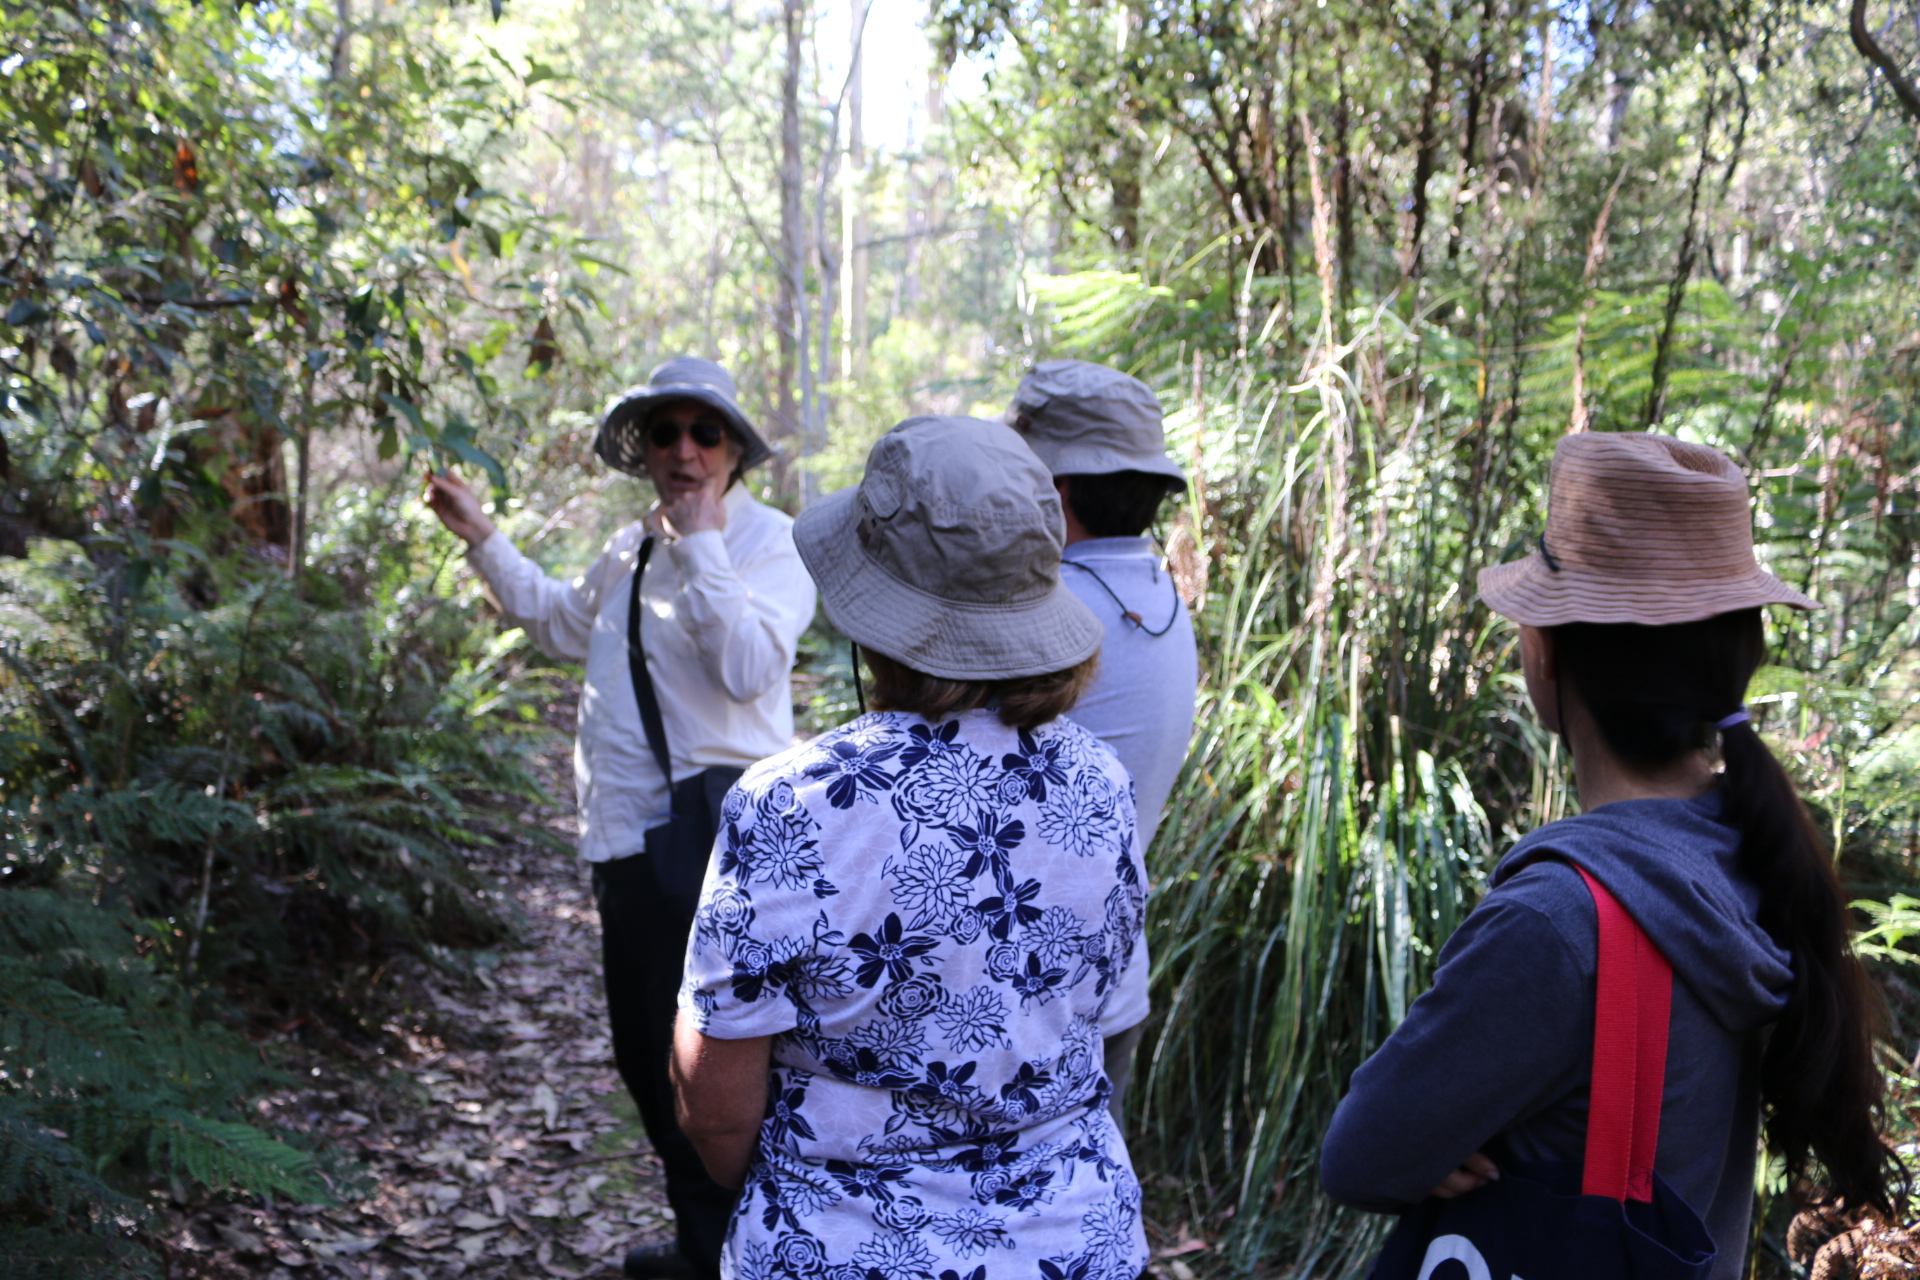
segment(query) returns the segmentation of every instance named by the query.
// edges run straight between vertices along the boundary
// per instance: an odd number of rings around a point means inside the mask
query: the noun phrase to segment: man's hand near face
[[[726,514],[723,498],[740,457],[740,448],[718,414],[700,401],[672,401],[657,409],[648,428],[645,449],[645,465],[660,500],[660,513],[668,531],[680,538],[711,530],[725,530]],[[709,426],[721,432],[718,443],[703,447],[696,438],[699,427]]]

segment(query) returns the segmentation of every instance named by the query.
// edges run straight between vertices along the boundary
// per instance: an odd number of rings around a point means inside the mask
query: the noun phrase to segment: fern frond
[[[113,1218],[140,1217],[145,1209],[103,1181],[65,1133],[35,1122],[17,1098],[0,1097],[0,1207],[31,1204],[40,1215],[68,1222],[69,1226],[98,1234],[108,1233]]]
[[[308,1203],[327,1203],[331,1197],[316,1177],[313,1157],[271,1137],[259,1129],[243,1123],[216,1120],[177,1109],[160,1110],[149,1141],[149,1157],[156,1168],[186,1176],[211,1189],[240,1189],[252,1194],[264,1196],[279,1192]]]
[[[128,1023],[126,1010],[80,993],[68,985],[34,972],[33,966],[14,957],[0,956],[0,1062],[16,1074],[28,1067],[68,1088],[127,1088],[136,1085],[149,1066],[147,1049]]]
[[[105,1236],[42,1225],[0,1229],[0,1272],[10,1280],[81,1280],[112,1275],[117,1280],[158,1280],[162,1274],[153,1255],[137,1246],[124,1232]]]

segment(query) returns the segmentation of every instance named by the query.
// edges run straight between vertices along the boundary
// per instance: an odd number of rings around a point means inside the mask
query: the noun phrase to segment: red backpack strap
[[[1584,869],[1576,867],[1594,899],[1598,920],[1598,964],[1593,1059],[1583,1193],[1619,1200],[1650,1201],[1664,1083],[1672,984],[1671,965],[1610,892]]]

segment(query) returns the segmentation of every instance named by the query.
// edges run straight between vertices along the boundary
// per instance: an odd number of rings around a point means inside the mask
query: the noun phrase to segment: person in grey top
[[[1061,571],[1064,584],[1091,608],[1106,632],[1094,681],[1070,715],[1114,751],[1133,779],[1141,851],[1150,844],[1186,754],[1194,723],[1199,664],[1191,619],[1147,532],[1165,499],[1186,489],[1185,472],[1165,453],[1162,405],[1145,383],[1116,370],[1078,360],[1039,363],[1021,384],[1006,417],[1053,476],[1068,530]],[[1144,1026],[1136,1026],[1106,1042],[1114,1116],[1120,1118],[1132,1060]]]
[[[1194,722],[1198,661],[1191,619],[1147,532],[1166,497],[1186,490],[1185,472],[1165,453],[1161,403],[1144,383],[1116,370],[1078,360],[1039,363],[1020,385],[1007,418],[1054,477],[1068,526],[1062,578],[1103,623],[1106,635],[1095,682],[1071,716],[1113,749],[1133,778],[1142,844],[1149,845],[1186,754]]]

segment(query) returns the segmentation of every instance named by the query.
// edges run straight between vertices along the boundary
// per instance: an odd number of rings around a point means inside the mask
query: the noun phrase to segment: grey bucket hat
[[[1014,431],[999,423],[964,417],[919,417],[902,422],[875,442],[860,485],[836,492],[803,512],[793,526],[794,539],[832,622],[855,642],[920,672],[948,679],[995,681],[1038,675],[1074,666],[1099,652],[1105,632],[1091,611],[1061,582],[1059,566],[1065,535],[1062,511],[1050,477]]]
[[[1188,483],[1184,471],[1165,452],[1162,407],[1152,390],[1139,380],[1106,366],[1075,360],[1041,362],[1022,382],[1014,398],[1010,419],[1020,426],[1030,447],[1054,476],[1138,471],[1165,476],[1183,488]]]
[[[738,406],[736,384],[724,368],[715,362],[695,357],[682,357],[667,361],[653,370],[646,384],[626,389],[611,400],[593,444],[594,452],[615,470],[644,477],[645,431],[654,408],[673,400],[696,400],[720,411],[742,446],[741,473],[765,461],[774,453]]]

